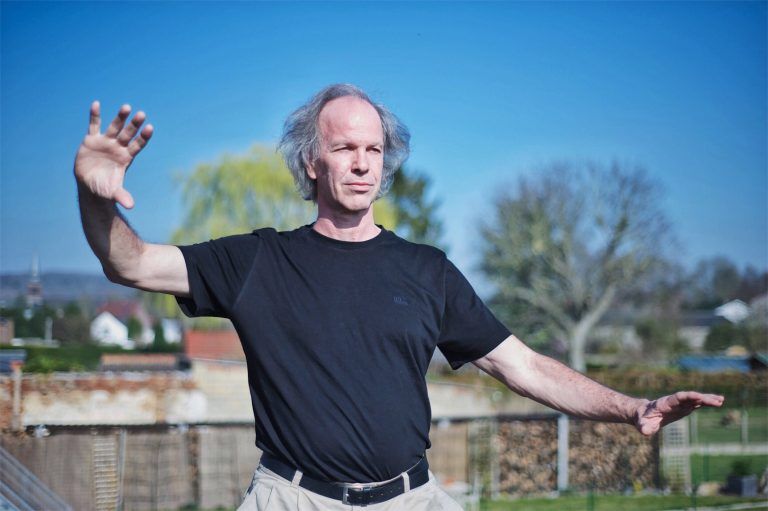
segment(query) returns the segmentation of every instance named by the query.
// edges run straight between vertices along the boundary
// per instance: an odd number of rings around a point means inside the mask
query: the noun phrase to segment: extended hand
[[[131,111],[130,105],[123,105],[105,133],[100,132],[101,121],[99,101],[94,101],[91,106],[89,130],[77,152],[74,171],[79,186],[83,186],[95,196],[116,201],[124,207],[130,209],[135,205],[131,194],[123,187],[125,173],[135,157],[148,142],[153,132],[153,127],[149,124],[140,129],[146,117],[142,111],[136,113],[130,123],[126,123]]]
[[[703,394],[691,391],[681,391],[671,395],[665,396],[656,400],[645,403],[638,408],[635,424],[636,428],[644,435],[650,436],[656,433],[665,425],[685,417],[702,406],[720,407],[724,401],[724,397],[712,394]]]

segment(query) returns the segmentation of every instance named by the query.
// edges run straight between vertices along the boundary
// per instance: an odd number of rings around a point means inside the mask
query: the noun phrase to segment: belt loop
[[[401,474],[403,481],[404,487],[403,491],[404,493],[409,491],[410,489],[410,478],[408,472],[406,471]]]
[[[291,486],[294,487],[298,486],[303,476],[303,474],[300,470],[296,470],[296,471],[291,482]]]

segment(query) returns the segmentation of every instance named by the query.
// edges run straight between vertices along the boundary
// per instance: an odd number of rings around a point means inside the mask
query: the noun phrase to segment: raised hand
[[[725,397],[712,394],[706,394],[690,391],[680,391],[653,401],[647,402],[638,408],[635,425],[643,435],[650,436],[656,433],[665,425],[685,417],[702,406],[721,407]]]
[[[130,209],[135,205],[131,195],[123,186],[126,171],[136,156],[146,145],[154,132],[151,123],[143,126],[146,116],[141,110],[135,114],[130,122],[126,122],[131,112],[130,105],[123,105],[105,133],[100,132],[101,125],[100,106],[99,101],[94,101],[91,106],[88,133],[79,148],[75,160],[74,173],[79,185],[84,187],[95,196],[116,201],[124,207]]]

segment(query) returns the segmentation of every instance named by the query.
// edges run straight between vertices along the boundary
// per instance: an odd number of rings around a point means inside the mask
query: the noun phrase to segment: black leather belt
[[[334,483],[317,480],[302,474],[299,486],[313,492],[329,498],[339,500],[346,504],[361,506],[383,502],[402,494],[405,492],[405,483],[402,476],[392,481],[382,484],[364,484]],[[297,469],[264,451],[260,461],[261,465],[289,481],[293,480]],[[416,488],[429,481],[428,464],[426,457],[422,457],[418,463],[408,470],[410,489]]]

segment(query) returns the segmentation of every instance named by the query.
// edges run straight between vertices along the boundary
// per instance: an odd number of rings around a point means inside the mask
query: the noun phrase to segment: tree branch
[[[542,294],[530,289],[519,287],[515,287],[509,290],[510,294],[515,297],[525,301],[537,307],[550,315],[555,322],[563,329],[567,331],[572,329],[575,325],[574,321],[561,309],[557,305]]]

